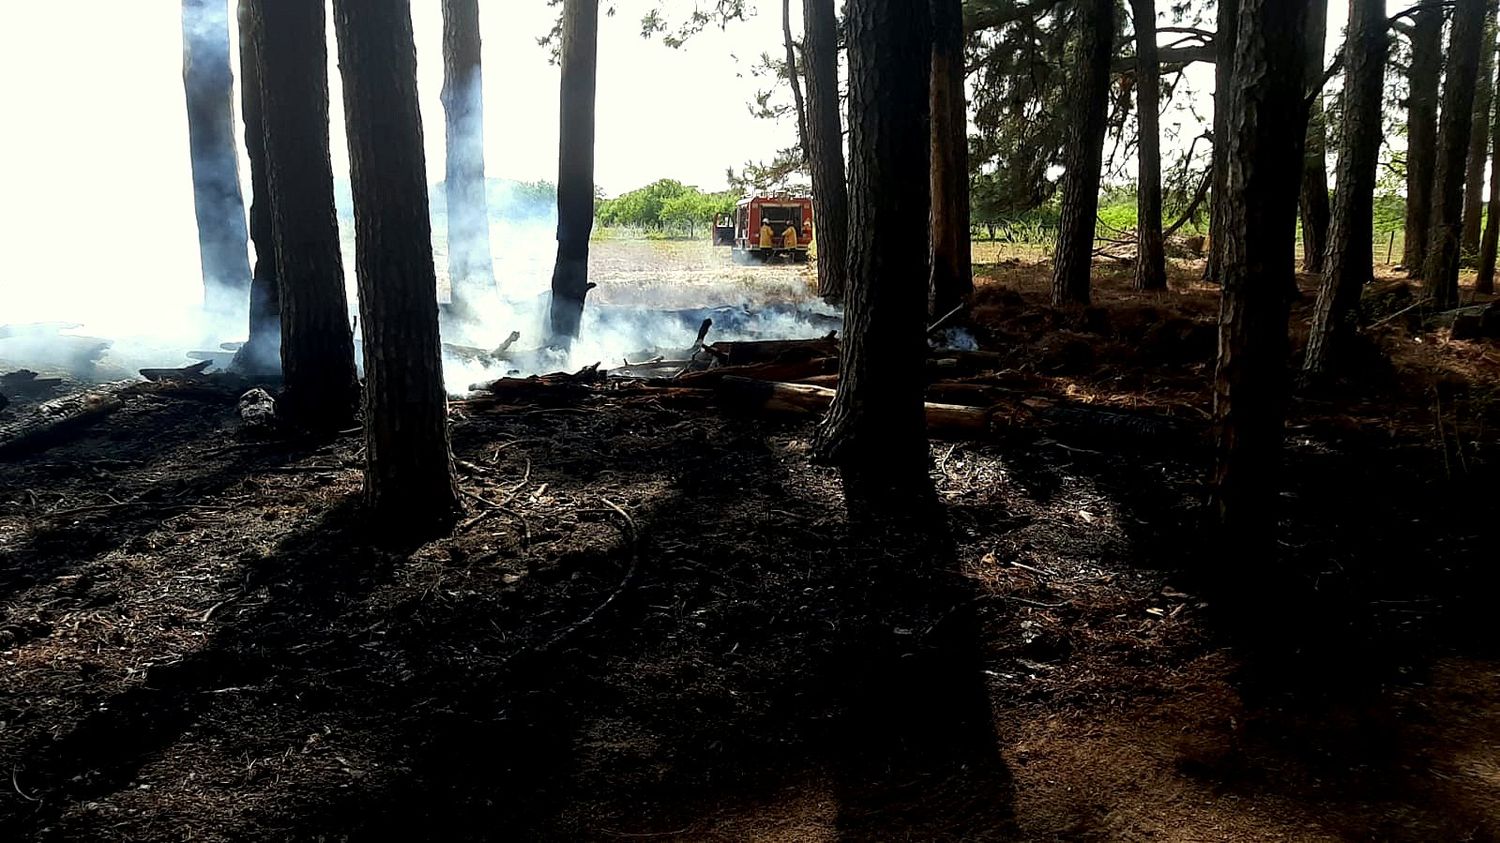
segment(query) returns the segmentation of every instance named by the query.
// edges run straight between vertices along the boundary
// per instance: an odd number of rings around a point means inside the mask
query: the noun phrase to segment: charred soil
[[[1489,607],[1495,587],[1498,350],[1393,318],[1374,333],[1360,380],[1296,400],[1290,427],[1281,559],[1245,576],[1224,572],[1202,519],[1216,292],[1178,277],[1162,295],[1128,293],[1129,277],[1101,271],[1094,309],[1062,312],[1046,306],[1046,273],[1021,264],[988,268],[966,326],[1003,364],[973,380],[1071,407],[1090,404],[1160,421],[1168,435],[1112,436],[1063,424],[971,442],[934,442],[932,469],[957,581],[900,595],[877,587],[883,566],[854,557],[837,474],[809,460],[809,422],[735,416],[702,402],[607,396],[561,406],[455,402],[451,433],[469,512],[453,536],[412,546],[381,540],[358,510],[360,439],[255,438],[239,428],[232,395],[146,393],[52,447],[6,461],[0,476],[0,837],[17,840],[536,839],[1500,840],[1500,671]],[[912,762],[880,748],[914,731],[906,716],[943,721],[954,690],[973,686],[987,715]]]

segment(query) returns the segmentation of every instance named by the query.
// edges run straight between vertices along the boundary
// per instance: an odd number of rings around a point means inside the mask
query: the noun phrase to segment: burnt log
[[[936,349],[931,352],[926,363],[930,378],[945,378],[969,376],[1000,369],[1003,365],[1002,357],[998,352],[984,351],[968,351],[952,349]]]
[[[990,407],[1016,397],[1017,391],[989,384],[962,382],[939,381],[929,385],[925,392],[926,399],[933,402],[974,407]]]
[[[573,373],[560,372],[525,378],[504,378],[482,384],[471,385],[471,389],[482,394],[478,398],[489,399],[502,404],[539,404],[549,406],[559,406],[576,403],[596,391],[595,387],[604,382],[605,376],[596,363]]]
[[[771,382],[728,376],[717,383],[717,395],[724,406],[740,411],[761,414],[804,416],[822,414],[831,404],[836,391],[830,388],[808,384]],[[940,438],[980,438],[990,433],[993,425],[993,413],[988,409],[929,402],[923,406],[929,435]]]
[[[705,388],[714,386],[726,377],[741,377],[754,380],[784,382],[804,382],[806,378],[832,374],[836,379],[839,360],[835,357],[817,357],[805,360],[724,366],[698,371],[686,372],[676,378],[675,382],[682,386]]]
[[[22,369],[0,375],[0,388],[13,395],[33,395],[49,391],[62,384],[62,378],[54,377],[39,377],[36,372],[26,369]]]
[[[0,423],[0,459],[8,459],[45,448],[68,437],[81,428],[98,421],[123,406],[124,402],[119,394],[131,385],[127,383],[108,386],[102,389],[66,396],[39,404],[29,412],[13,420]]]
[[[777,362],[790,362],[838,356],[839,342],[832,335],[819,339],[761,340],[723,342],[713,343],[703,347],[715,356],[725,365],[732,366]]]
[[[837,373],[823,374],[798,379],[794,382],[805,384],[821,386],[833,388],[837,386],[839,378]]]
[[[175,380],[199,380],[206,377],[205,370],[215,363],[206,359],[188,366],[172,368],[144,368],[139,370],[139,374],[147,380],[153,382]]]

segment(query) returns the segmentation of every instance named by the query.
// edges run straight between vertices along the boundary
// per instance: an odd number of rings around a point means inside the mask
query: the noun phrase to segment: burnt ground
[[[969,325],[985,347],[1005,350],[1011,370],[988,379],[1053,398],[1148,413],[1177,425],[1166,439],[1018,429],[987,442],[934,442],[933,474],[963,580],[918,629],[860,587],[872,574],[841,551],[849,539],[836,475],[808,459],[809,421],[729,417],[712,406],[630,399],[559,408],[454,404],[453,440],[470,514],[454,536],[410,547],[379,540],[358,511],[360,440],[256,439],[240,429],[232,402],[147,393],[65,443],[6,463],[0,475],[0,785],[0,838],[23,840],[547,839],[1462,840],[1500,840],[1500,672],[1491,608],[1496,587],[1495,440],[1500,351],[1392,320],[1380,330],[1362,380],[1294,404],[1281,558],[1237,581],[1201,526],[1214,291],[1177,279],[1171,292],[1142,299],[1105,270],[1097,309],[1065,313],[1043,306],[1044,272],[1018,264],[990,268]],[[867,720],[871,683],[850,686],[848,669],[873,642],[924,640],[942,625],[975,655],[943,663],[965,676],[916,684],[939,698],[970,680],[983,684],[993,721],[974,733],[973,752],[935,753],[911,770],[868,763],[904,724]],[[946,624],[972,607],[976,624]]]

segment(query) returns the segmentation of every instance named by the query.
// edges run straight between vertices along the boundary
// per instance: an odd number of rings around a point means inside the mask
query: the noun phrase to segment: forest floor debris
[[[1030,267],[998,266],[961,319],[995,358],[989,396],[1043,395],[1059,406],[1105,407],[1182,422],[1151,449],[1069,438],[1067,430],[1018,424],[1007,435],[934,443],[933,475],[980,622],[976,644],[995,719],[997,771],[982,791],[995,825],[955,830],[923,802],[952,817],[970,770],[902,784],[873,817],[830,730],[845,713],[827,667],[878,619],[848,601],[838,477],[809,460],[809,418],[725,415],[710,388],[667,393],[593,381],[563,401],[478,397],[453,404],[453,445],[470,514],[452,537],[409,548],[374,544],[358,514],[361,437],[243,439],[234,390],[142,388],[100,422],[6,463],[0,478],[0,756],[0,834],[8,839],[271,840],[311,838],[829,840],[847,837],[1051,840],[1482,840],[1500,838],[1500,664],[1493,634],[1495,446],[1500,359],[1493,346],[1390,323],[1376,339],[1385,362],[1358,385],[1294,405],[1288,472],[1281,601],[1246,615],[1224,613],[1213,548],[1199,530],[1214,291],[1176,277],[1170,293],[1141,298],[1102,265],[1096,309],[1068,313],[1045,306],[1045,275]]]

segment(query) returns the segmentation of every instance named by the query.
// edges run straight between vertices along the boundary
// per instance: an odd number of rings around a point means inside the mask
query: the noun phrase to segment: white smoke
[[[204,292],[194,215],[183,91],[180,4],[96,4],[69,44],[89,61],[49,65],[44,78],[36,77],[36,52],[0,50],[0,76],[29,82],[8,88],[7,112],[15,120],[0,167],[0,326],[60,322],[73,328],[14,329],[0,339],[0,372],[25,367],[99,381],[127,376],[140,368],[179,366],[192,362],[189,352],[221,353],[221,345],[246,339],[244,320],[207,320],[202,311]],[[633,241],[595,243],[591,275],[600,286],[588,299],[581,338],[570,355],[532,356],[519,374],[573,368],[597,362],[616,367],[629,355],[651,348],[682,348],[691,343],[697,329],[670,311],[719,305],[756,310],[770,303],[782,306],[753,331],[767,335],[812,336],[828,332],[824,324],[794,316],[787,306],[812,302],[803,267],[735,267],[723,250]],[[515,330],[522,334],[517,350],[541,346],[547,294],[556,250],[553,201],[537,202],[535,187],[491,178],[488,185],[497,294],[479,324],[451,342],[492,349]],[[338,73],[331,69],[332,139],[346,282],[352,311],[356,301],[352,217],[347,188]],[[506,372],[453,361],[448,385],[456,390]],[[430,158],[443,135],[441,110],[433,96],[423,100]],[[446,231],[440,217],[433,226],[439,284],[446,283]],[[429,28],[423,59],[438,56],[435,29]],[[490,76],[492,109],[507,88]],[[728,327],[716,325],[710,340],[736,337]],[[441,217],[441,190],[432,188],[434,216]],[[50,7],[35,6],[37,20],[50,20]],[[238,68],[237,37],[231,37],[232,67]]]

